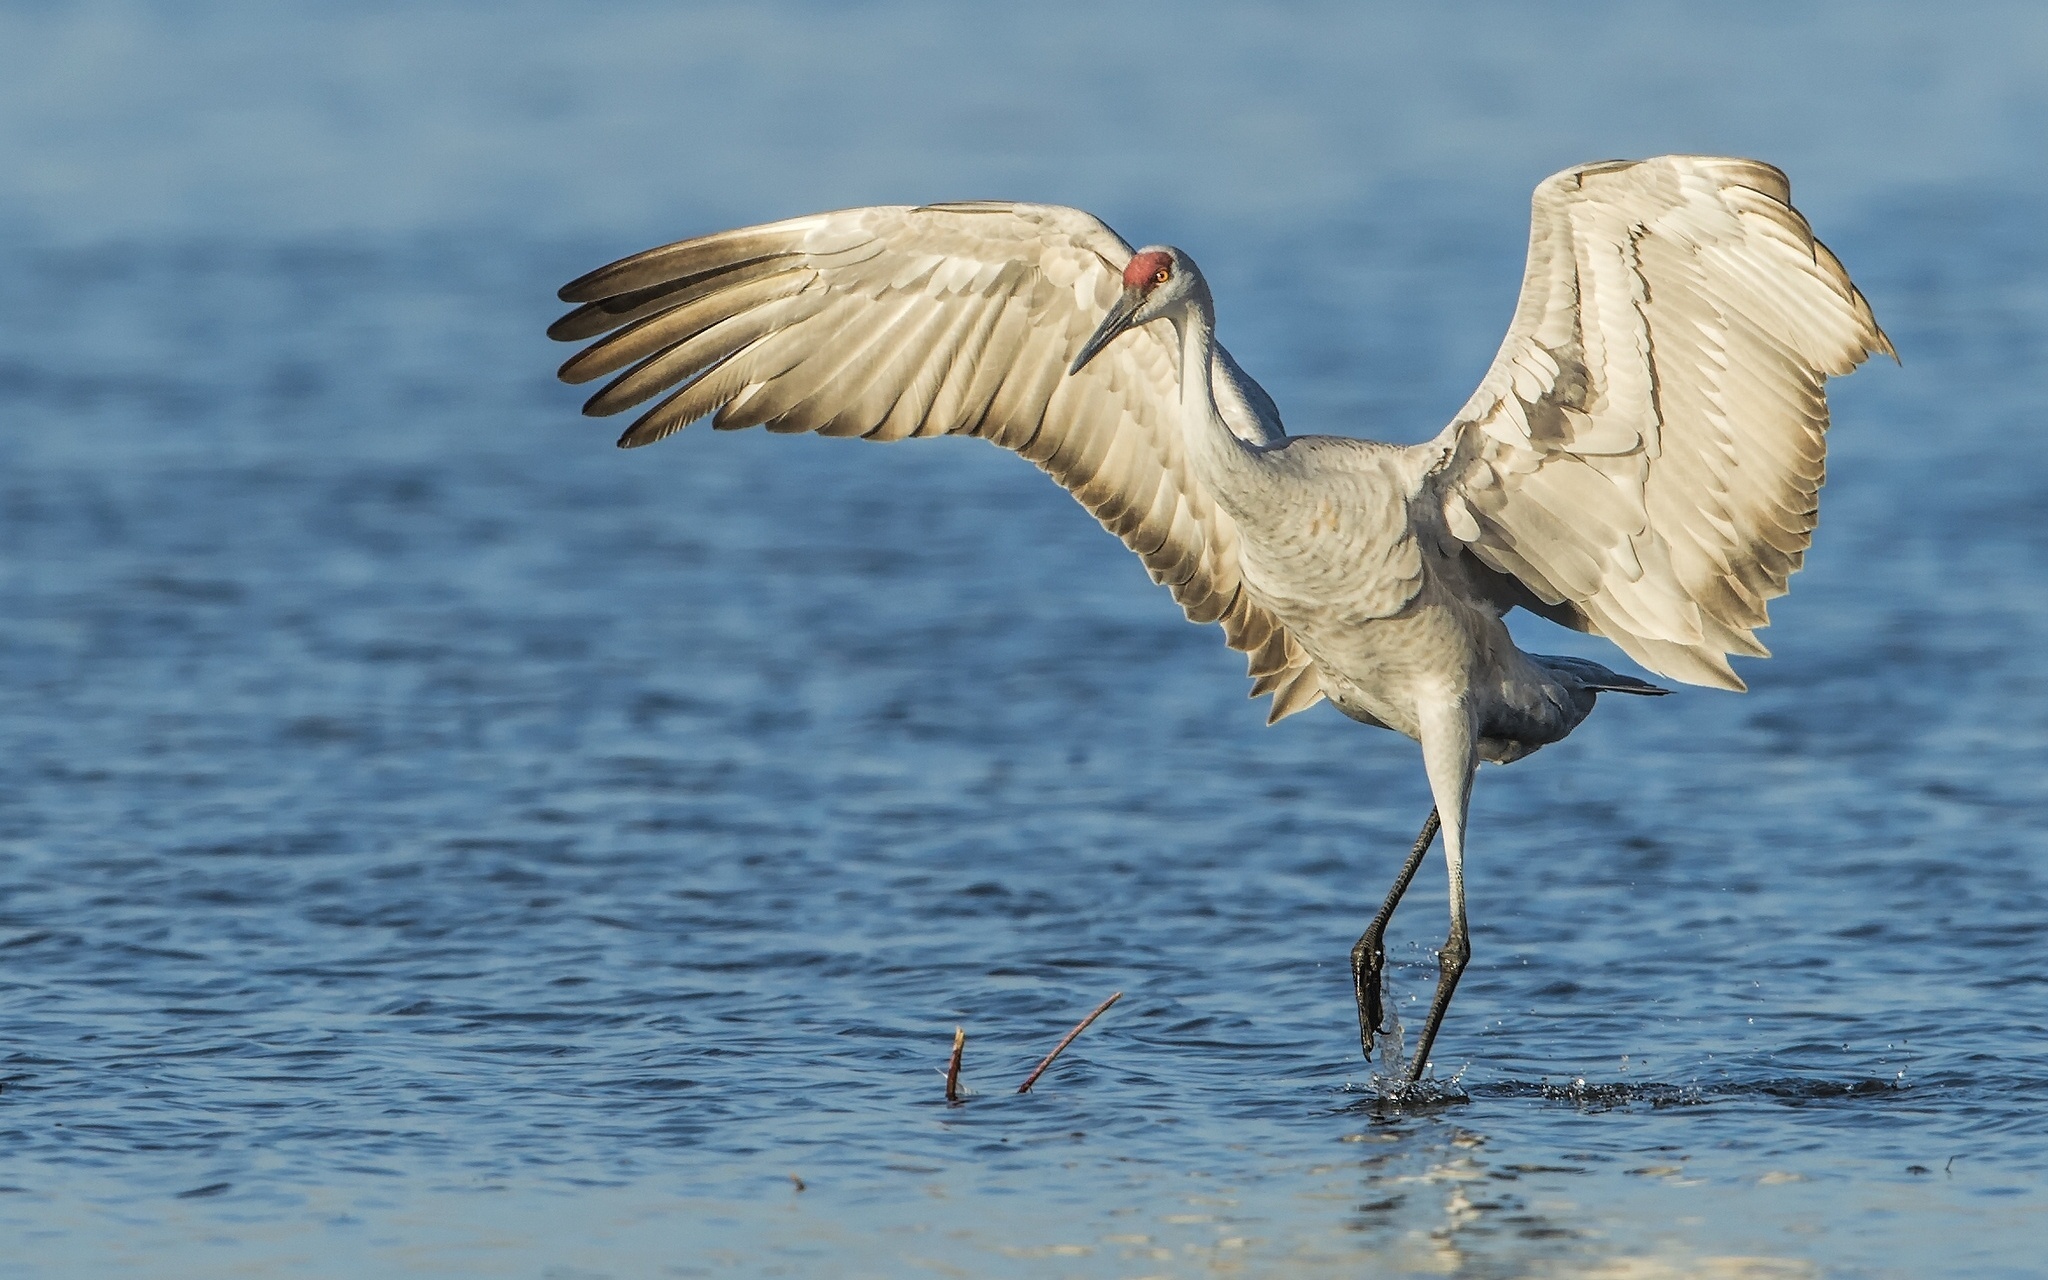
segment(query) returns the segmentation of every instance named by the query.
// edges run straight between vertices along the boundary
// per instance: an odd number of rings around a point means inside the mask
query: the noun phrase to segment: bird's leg
[[[1439,954],[1440,974],[1428,1017],[1409,1068],[1408,1084],[1414,1084],[1428,1067],[1429,1055],[1459,980],[1470,959],[1470,949],[1461,873],[1455,870],[1452,874],[1450,934]]]
[[[1476,770],[1475,735],[1469,713],[1458,703],[1423,708],[1421,741],[1425,764],[1443,827],[1451,922],[1450,933],[1439,955],[1439,979],[1427,1019],[1409,1067],[1408,1084],[1414,1084],[1428,1070],[1431,1050],[1460,978],[1470,958],[1463,875],[1464,834],[1473,778]]]
[[[1383,1020],[1381,986],[1384,963],[1383,934],[1398,903],[1410,884],[1439,830],[1440,822],[1438,812],[1433,807],[1385,900],[1351,951],[1351,963],[1359,1019],[1362,1053],[1370,1061],[1375,1036]]]

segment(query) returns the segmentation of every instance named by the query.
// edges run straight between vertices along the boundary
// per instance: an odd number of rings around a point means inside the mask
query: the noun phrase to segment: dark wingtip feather
[[[617,280],[650,262],[669,258],[677,247],[672,244],[663,244],[605,264],[594,270],[588,270],[556,291],[554,295],[566,303],[596,303],[623,291]]]
[[[591,314],[599,309],[592,305],[585,305],[568,312],[549,325],[545,333],[552,341],[569,342],[579,341],[603,331],[602,327],[590,332]]]
[[[789,256],[800,251],[801,230],[784,223],[767,226],[743,228],[655,247],[602,266],[561,287],[557,295],[565,303],[590,303],[732,267],[764,258]]]
[[[621,291],[618,287],[618,277],[646,260],[673,248],[665,245],[660,248],[653,248],[614,262],[608,262],[595,270],[588,270],[556,291],[554,295],[566,303],[598,303]]]
[[[600,300],[608,295],[608,290],[601,287],[601,281],[620,264],[614,262],[587,273],[560,287],[557,292],[558,301],[571,304],[585,304]]]
[[[655,415],[650,413],[630,426],[615,443],[619,449],[631,449],[643,447],[665,438],[679,429],[681,425],[670,421],[649,422]]]

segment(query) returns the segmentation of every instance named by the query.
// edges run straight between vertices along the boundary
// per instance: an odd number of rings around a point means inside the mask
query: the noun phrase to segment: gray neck
[[[1214,348],[1214,306],[1205,283],[1201,283],[1186,305],[1171,316],[1180,347],[1181,429],[1198,479],[1215,494],[1220,504],[1234,517],[1241,518],[1253,504],[1265,478],[1257,452],[1228,428],[1216,407],[1211,377]]]

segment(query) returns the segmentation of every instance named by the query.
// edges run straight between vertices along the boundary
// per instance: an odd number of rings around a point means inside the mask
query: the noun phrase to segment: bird
[[[1811,545],[1825,463],[1826,381],[1893,347],[1845,270],[1792,205],[1788,177],[1769,163],[1733,157],[1672,155],[1575,165],[1534,188],[1527,266],[1507,335],[1476,390],[1437,436],[1415,445],[1285,432],[1276,404],[1217,340],[1213,292],[1192,258],[1169,244],[1135,250],[1098,218],[1071,207],[990,201],[854,208],[721,232],[649,249],[593,270],[558,291],[572,309],[547,330],[557,341],[590,342],[558,369],[571,385],[612,375],[583,411],[606,417],[662,397],[623,431],[620,447],[646,446],[707,415],[714,427],[892,440],[975,435],[1024,456],[1059,483],[1134,553],[1195,624],[1218,624],[1276,723],[1326,700],[1351,719],[1416,741],[1434,806],[1350,957],[1362,1054],[1386,1034],[1384,929],[1440,830],[1451,914],[1430,1008],[1401,1086],[1422,1080],[1471,950],[1464,887],[1469,799],[1480,763],[1510,764],[1571,733],[1604,693],[1657,697],[1669,689],[1586,659],[1523,652],[1503,620],[1515,608],[1610,641],[1649,673],[1687,684],[1742,691],[1729,656],[1769,656],[1755,635]]]

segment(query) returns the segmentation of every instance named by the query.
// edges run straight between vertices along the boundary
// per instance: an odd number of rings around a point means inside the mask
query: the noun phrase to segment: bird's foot
[[[1362,1054],[1370,1062],[1376,1035],[1383,1031],[1384,1010],[1382,992],[1382,977],[1384,965],[1384,951],[1378,940],[1369,936],[1359,941],[1352,953],[1352,969],[1359,1022]]]

